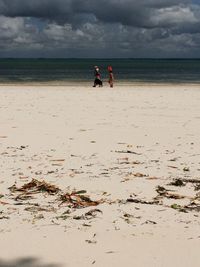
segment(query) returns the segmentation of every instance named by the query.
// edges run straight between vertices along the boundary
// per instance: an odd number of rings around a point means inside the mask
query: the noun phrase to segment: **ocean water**
[[[99,66],[102,76],[102,80],[107,81],[108,77],[107,66],[112,65],[116,82],[159,83],[200,83],[200,59],[0,59],[0,83],[19,83],[23,82],[26,83],[37,82],[35,83],[50,82],[64,83],[73,82],[85,82],[92,83],[94,78],[94,67],[95,65]]]

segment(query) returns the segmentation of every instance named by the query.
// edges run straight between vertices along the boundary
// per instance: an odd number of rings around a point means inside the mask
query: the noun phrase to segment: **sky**
[[[0,0],[0,57],[47,57],[66,58],[70,57],[93,58],[185,58],[200,58],[200,0],[86,0]]]

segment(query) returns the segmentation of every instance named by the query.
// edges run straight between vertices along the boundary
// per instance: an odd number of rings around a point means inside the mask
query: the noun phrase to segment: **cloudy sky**
[[[200,0],[88,0],[0,0],[0,57],[200,57]]]

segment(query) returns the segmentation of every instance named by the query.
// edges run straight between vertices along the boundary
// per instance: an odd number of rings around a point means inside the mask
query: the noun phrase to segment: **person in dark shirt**
[[[95,68],[94,73],[95,78],[93,87],[96,87],[98,84],[100,88],[101,87],[103,86],[103,83],[101,79],[100,71],[98,67],[98,66],[93,67]]]

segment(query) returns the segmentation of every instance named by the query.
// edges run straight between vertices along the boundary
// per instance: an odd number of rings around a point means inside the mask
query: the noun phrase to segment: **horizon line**
[[[143,57],[139,58],[133,57],[100,57],[90,57],[92,58],[86,57],[0,57],[0,60],[13,59],[17,60],[24,59],[41,60],[51,59],[52,60],[79,60],[77,59],[86,60],[94,60],[92,59],[99,60],[122,60],[120,59],[129,60],[127,59],[134,60],[200,60],[200,56],[199,58],[189,57],[161,57],[159,58],[155,57],[149,58],[151,57]]]

